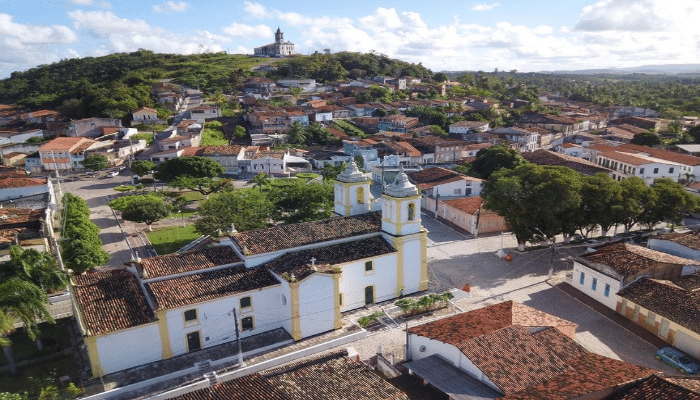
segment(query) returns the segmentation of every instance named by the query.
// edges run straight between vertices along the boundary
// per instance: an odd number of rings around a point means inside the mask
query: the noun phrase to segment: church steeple
[[[283,33],[280,28],[279,26],[275,34],[275,39],[276,43],[282,43],[284,39],[283,38]]]
[[[335,183],[335,205],[334,209],[336,214],[347,216],[361,214],[369,212],[371,207],[370,192],[370,180],[363,175],[359,170],[353,159],[347,165],[344,171],[337,175]]]
[[[387,186],[382,197],[382,211],[383,215],[382,220],[382,230],[395,236],[401,236],[420,232],[421,228],[421,218],[420,214],[421,198],[419,189],[413,184],[409,180],[402,167],[396,176],[394,182]]]

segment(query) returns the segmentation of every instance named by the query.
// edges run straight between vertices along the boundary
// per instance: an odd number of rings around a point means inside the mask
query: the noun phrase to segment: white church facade
[[[328,219],[243,232],[233,232],[213,248],[146,259],[123,269],[101,271],[73,278],[71,289],[76,307],[75,313],[84,336],[94,376],[100,376],[235,340],[231,319],[231,310],[236,309],[240,331],[243,338],[283,327],[295,341],[339,328],[343,312],[428,289],[427,252],[427,232],[421,225],[419,192],[402,171],[386,189],[381,200],[382,212],[371,212],[370,182],[352,161],[335,182],[335,211],[339,215]]]
[[[265,45],[260,47],[254,48],[254,56],[267,57],[282,57],[291,56],[295,54],[294,47],[294,43],[284,40],[283,33],[279,27],[275,33],[275,42],[270,44]]]

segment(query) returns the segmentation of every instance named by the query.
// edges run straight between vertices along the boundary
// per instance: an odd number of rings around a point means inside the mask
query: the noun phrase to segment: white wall
[[[422,260],[420,235],[414,235],[405,237],[402,254],[399,256],[403,257],[403,275],[404,293],[408,294],[420,291],[421,276]]]
[[[674,255],[698,261],[700,261],[700,250],[694,250],[688,247],[684,246],[672,241],[650,238],[648,242],[648,247],[651,249]]]
[[[162,347],[160,339],[158,324],[153,323],[122,331],[115,332],[105,336],[100,336],[96,338],[96,342],[102,368],[105,374],[114,372],[160,360],[162,359]]]
[[[299,286],[299,303],[300,325],[302,337],[307,337],[334,329],[335,310],[334,279],[332,275],[315,273],[301,282]]]
[[[397,252],[373,258],[364,259],[338,266],[342,269],[340,281],[340,291],[343,295],[343,304],[341,307],[341,312],[359,308],[365,306],[365,287],[374,285],[374,301],[379,302],[395,298],[396,296],[396,276]],[[365,261],[373,260],[373,271],[369,272],[365,272]]]
[[[276,285],[259,290],[247,292],[210,301],[174,309],[168,310],[166,316],[171,347],[174,357],[188,352],[186,334],[199,330],[201,347],[206,348],[235,340],[235,327],[232,311],[235,307],[238,314],[239,328],[243,317],[252,316],[254,324],[253,330],[239,331],[242,338],[282,327],[284,320],[288,318],[288,306],[282,307],[279,286]],[[185,323],[184,311],[196,308],[198,320]],[[251,296],[252,304],[250,308],[240,310],[240,298]]]
[[[603,274],[574,261],[573,266],[572,286],[580,291],[611,309],[616,310],[618,296],[617,293],[620,289],[620,282],[616,279]],[[593,278],[597,278],[597,286],[595,291],[592,290],[592,282]],[[604,296],[606,283],[610,286],[609,296]],[[580,277],[582,271],[585,275],[583,284],[580,283]]]
[[[49,192],[49,187],[45,184],[43,185],[30,186],[24,187],[14,188],[0,189],[0,201],[4,201],[12,199],[18,199],[24,197],[36,195]]]

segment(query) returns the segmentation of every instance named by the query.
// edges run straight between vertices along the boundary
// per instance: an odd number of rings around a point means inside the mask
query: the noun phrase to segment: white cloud
[[[269,27],[265,25],[261,24],[255,26],[244,24],[234,22],[230,25],[224,28],[223,31],[226,34],[233,37],[241,37],[246,39],[263,38],[269,38],[273,36],[273,30]]]
[[[85,30],[88,35],[107,41],[101,44],[106,47],[109,52],[123,52],[134,51],[140,48],[149,49],[157,52],[186,54],[199,53],[207,51],[222,51],[224,43],[231,41],[228,37],[214,34],[207,31],[202,31],[186,34],[177,34],[171,31],[158,27],[154,27],[142,20],[131,20],[120,18],[110,12],[100,11],[89,11],[75,10],[68,13],[73,22],[76,29]]]
[[[92,5],[94,4],[94,0],[70,0],[70,2],[75,4],[82,5]]]
[[[183,1],[178,2],[170,1],[165,2],[159,5],[154,5],[153,10],[160,13],[175,12],[183,12],[189,8],[189,4]]]
[[[489,4],[479,3],[472,6],[471,9],[472,11],[479,12],[488,11],[501,6],[501,3],[496,2],[498,3],[493,3]]]
[[[248,2],[250,1],[244,1],[244,8],[245,12],[256,18],[265,18],[270,16],[270,15],[264,6],[258,3]]]

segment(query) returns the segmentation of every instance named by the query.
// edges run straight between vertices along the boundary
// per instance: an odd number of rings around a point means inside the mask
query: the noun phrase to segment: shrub
[[[378,321],[379,317],[383,314],[382,313],[377,311],[369,315],[361,317],[357,320],[357,322],[360,326],[364,328]]]
[[[401,309],[406,315],[414,315],[426,312],[446,306],[448,301],[454,297],[449,291],[441,294],[430,294],[422,297],[417,300],[407,298],[396,301],[395,305]]]

